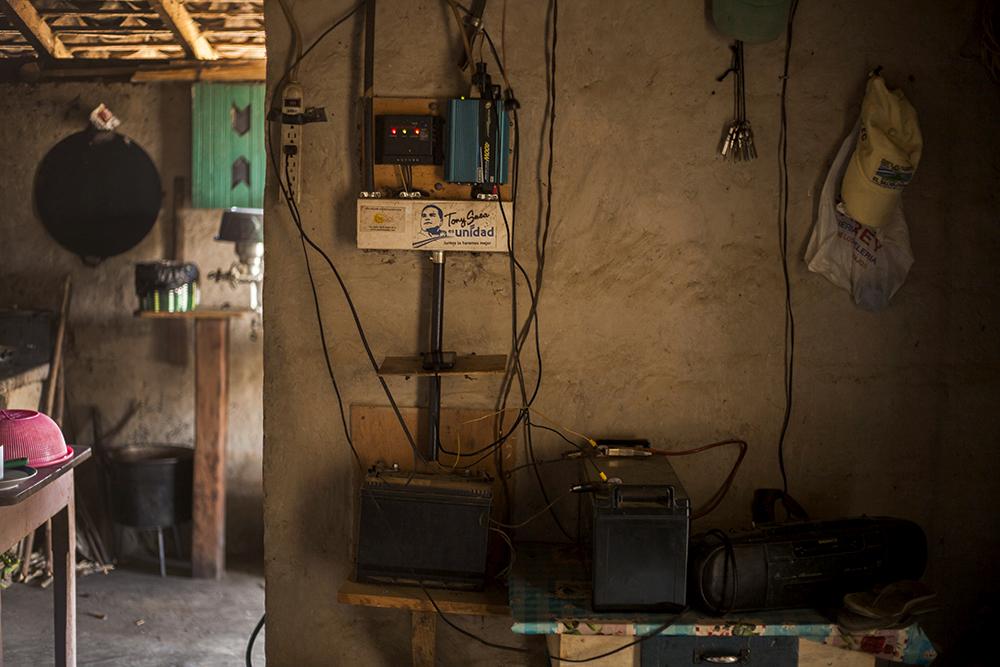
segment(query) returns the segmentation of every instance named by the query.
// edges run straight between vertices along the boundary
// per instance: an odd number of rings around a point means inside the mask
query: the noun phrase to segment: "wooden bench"
[[[437,611],[421,588],[415,587],[360,583],[348,581],[339,589],[337,598],[339,603],[359,606],[408,610],[411,615],[411,651],[413,667],[432,667],[435,663],[435,642],[437,622]],[[506,591],[491,588],[481,592],[475,592],[434,589],[430,592],[440,611],[446,614],[481,616],[510,616]]]

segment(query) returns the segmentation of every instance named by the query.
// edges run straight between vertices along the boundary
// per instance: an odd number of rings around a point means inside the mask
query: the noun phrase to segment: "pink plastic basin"
[[[73,455],[72,448],[68,447],[60,428],[51,418],[44,414],[36,411],[15,409],[16,410],[0,410],[0,443],[4,446],[3,455],[5,460],[27,458],[29,467],[44,467],[56,465],[65,461]]]

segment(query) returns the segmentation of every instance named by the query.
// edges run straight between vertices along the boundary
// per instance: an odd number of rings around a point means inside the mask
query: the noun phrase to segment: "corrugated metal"
[[[266,163],[264,145],[265,117],[263,84],[229,84],[197,83],[192,86],[192,133],[193,137],[192,200],[194,208],[222,208],[234,206],[262,208]],[[249,106],[249,128],[238,127],[247,123],[238,117]],[[241,135],[236,128],[248,130]]]

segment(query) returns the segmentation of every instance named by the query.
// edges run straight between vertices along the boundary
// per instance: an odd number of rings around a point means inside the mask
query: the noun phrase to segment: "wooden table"
[[[73,469],[92,455],[89,446],[74,447],[74,457],[59,465],[48,468],[39,468],[37,475],[12,489],[0,492],[0,550],[5,551],[26,535],[50,519],[52,520],[53,564],[55,608],[55,664],[59,667],[76,667],[76,598],[75,571],[76,535]],[[2,634],[0,632],[0,667],[3,665]]]
[[[797,662],[801,667],[874,667],[877,657],[909,664],[929,665],[937,655],[925,633],[915,624],[908,628],[849,632],[815,611],[799,609],[739,614],[716,617],[690,610],[679,617],[652,613],[596,612],[591,608],[591,582],[577,549],[560,545],[516,543],[517,558],[508,582],[515,634],[547,635],[551,654],[565,659],[578,660],[617,650],[606,658],[586,663],[595,667],[632,667],[640,664],[645,644],[635,644],[637,638],[657,632],[663,640],[682,644],[695,639],[712,637],[735,646],[750,638],[793,640],[797,641]],[[670,627],[661,628],[669,620]]]
[[[409,610],[411,614],[411,653],[413,667],[433,667],[435,663],[435,645],[437,613],[433,605],[420,587],[414,587],[360,583],[348,581],[339,589],[337,598],[339,603],[371,607]],[[479,592],[432,589],[431,594],[443,614],[451,614],[485,616],[509,616],[510,612],[505,591],[496,589]]]
[[[225,569],[225,458],[228,422],[228,348],[230,320],[252,312],[248,310],[218,310],[198,309],[193,311],[176,313],[138,311],[136,317],[150,319],[195,320],[195,433],[192,545],[192,577],[221,579]]]

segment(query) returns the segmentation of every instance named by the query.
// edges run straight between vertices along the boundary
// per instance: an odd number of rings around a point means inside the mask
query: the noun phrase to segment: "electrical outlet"
[[[302,132],[303,128],[302,119],[305,108],[303,90],[301,85],[296,82],[290,82],[282,89],[282,114],[286,119],[295,118],[295,122],[283,122],[281,130],[281,149],[280,162],[281,178],[290,194],[296,203],[300,202],[301,192]]]

